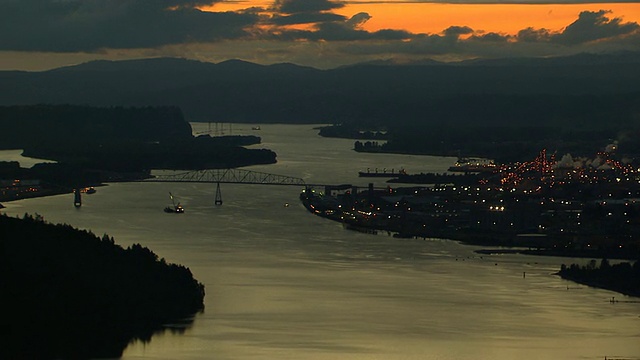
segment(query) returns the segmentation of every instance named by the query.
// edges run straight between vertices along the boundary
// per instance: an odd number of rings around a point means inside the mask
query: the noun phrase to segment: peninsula
[[[184,118],[180,109],[176,107],[149,107],[133,108],[115,107],[105,108],[69,105],[0,106],[0,149],[24,149],[23,155],[56,161],[52,163],[39,164],[30,169],[23,169],[11,163],[0,164],[0,180],[7,182],[0,187],[0,201],[7,201],[59,192],[67,192],[76,187],[94,186],[104,182],[139,179],[148,177],[152,169],[191,170],[213,168],[230,168],[258,164],[276,163],[276,153],[267,149],[249,149],[244,146],[258,144],[262,141],[256,135],[238,136],[194,136],[190,125]],[[23,184],[31,185],[24,189]]]
[[[136,244],[124,249],[106,234],[100,238],[90,232],[75,229],[68,225],[47,223],[39,216],[26,215],[21,219],[0,215],[0,263],[2,267],[0,274],[3,294],[12,294],[6,297],[1,316],[10,331],[4,335],[4,342],[0,350],[0,358],[13,359],[56,359],[117,358],[132,340],[148,341],[154,333],[164,331],[169,323],[182,325],[173,328],[179,331],[188,327],[194,314],[204,310],[204,286],[194,279],[189,269],[183,266],[169,263],[141,245]]]
[[[522,253],[545,255],[636,260],[640,259],[640,223],[636,220],[640,210],[640,174],[637,162],[630,159],[621,160],[614,147],[599,152],[592,158],[574,158],[569,155],[559,159],[543,150],[533,160],[496,165],[492,171],[480,173],[472,177],[462,176],[434,177],[447,182],[400,187],[373,188],[373,184],[364,190],[348,186],[304,190],[300,197],[303,204],[313,214],[344,223],[347,228],[368,232],[382,231],[392,233],[397,237],[441,238],[457,240],[473,245],[515,247]]]

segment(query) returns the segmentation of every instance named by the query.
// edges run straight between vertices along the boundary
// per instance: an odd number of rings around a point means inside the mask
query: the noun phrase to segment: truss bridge
[[[308,186],[302,178],[267,173],[238,169],[208,169],[206,170],[201,170],[181,172],[174,172],[170,174],[166,174],[156,175],[151,178],[143,180],[145,182],[180,182],[203,183],[217,183],[215,205],[222,205],[222,200],[220,188],[220,183],[244,184],[279,185]]]
[[[143,181],[148,182],[186,182],[209,183],[228,183],[251,184],[278,185],[290,185],[305,186],[305,181],[301,178],[252,171],[239,169],[210,169],[206,170],[201,170],[158,175]]]

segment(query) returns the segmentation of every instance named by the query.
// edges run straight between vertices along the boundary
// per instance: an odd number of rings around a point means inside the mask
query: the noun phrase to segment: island
[[[169,106],[147,107],[93,107],[77,105],[0,106],[0,149],[23,149],[23,155],[50,160],[55,162],[37,164],[30,169],[23,169],[16,163],[0,163],[0,202],[65,192],[70,192],[74,189],[95,186],[105,182],[140,180],[149,177],[152,169],[189,170],[228,168],[259,164],[271,164],[276,162],[276,153],[267,149],[245,148],[262,142],[260,137],[254,135],[212,136],[208,134],[194,136],[190,125],[185,119],[179,108]]]
[[[204,286],[195,279],[187,267],[169,263],[145,247],[135,244],[125,249],[115,243],[114,239],[105,234],[101,238],[88,231],[78,230],[68,225],[47,223],[40,215],[25,215],[22,219],[0,215],[0,263],[2,267],[0,282],[5,303],[1,315],[8,332],[0,349],[0,359],[60,359],[119,358],[126,346],[134,340],[148,341],[153,334],[170,328],[165,324],[173,324],[171,331],[184,331],[192,323],[194,315],[204,310]]]

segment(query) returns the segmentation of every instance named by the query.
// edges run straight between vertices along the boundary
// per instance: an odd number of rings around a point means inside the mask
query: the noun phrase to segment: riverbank
[[[0,219],[0,240],[3,250],[0,254],[3,270],[0,275],[4,291],[13,295],[6,299],[8,303],[1,312],[3,319],[12,330],[5,338],[6,343],[0,350],[0,358],[40,358],[44,359],[65,358],[83,359],[87,358],[119,358],[129,343],[135,340],[147,340],[155,333],[164,332],[167,328],[182,329],[190,326],[193,316],[204,309],[204,285],[194,279],[189,268],[167,262],[145,247],[135,244],[125,249],[115,243],[113,238],[105,235],[100,238],[88,231],[75,229],[68,225],[46,223],[40,215],[15,218],[2,215]]]
[[[64,189],[40,189],[36,191],[27,191],[27,190],[15,192],[10,194],[6,194],[2,191],[0,191],[0,201],[7,203],[9,202],[32,198],[60,195],[63,194],[68,194],[73,192],[73,189]],[[5,208],[0,203],[0,209]]]
[[[563,264],[560,270],[557,274],[564,279],[570,280],[588,286],[610,290],[629,296],[640,297],[640,260],[634,263],[624,262],[612,265],[604,257],[597,266],[596,260],[593,260],[586,265],[581,266],[576,264],[572,264],[568,266]]]
[[[558,217],[557,224],[550,223],[548,214],[555,214],[557,210],[554,202],[550,202],[550,207],[543,202],[509,201],[498,191],[499,200],[477,195],[484,200],[464,199],[460,197],[460,189],[451,186],[447,188],[402,188],[382,190],[371,189],[355,194],[348,191],[333,195],[306,189],[299,195],[303,205],[313,214],[344,224],[346,228],[392,233],[395,238],[438,238],[454,240],[469,245],[493,247],[519,248],[518,252],[528,255],[636,260],[640,258],[640,244],[632,237],[622,235],[636,230],[628,224],[628,229],[617,228],[615,232],[608,234],[597,233],[591,227],[582,232],[561,230],[568,227],[571,218]],[[597,217],[599,213],[590,214],[591,208],[584,207],[580,209],[571,209],[570,214],[580,213],[584,219],[597,223],[602,220]],[[532,229],[534,224],[544,224],[544,231],[540,228]],[[613,216],[606,212],[603,219],[607,221]],[[625,211],[630,211],[628,204]]]

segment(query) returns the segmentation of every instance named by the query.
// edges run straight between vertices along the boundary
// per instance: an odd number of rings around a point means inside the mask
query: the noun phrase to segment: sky
[[[263,64],[287,62],[319,68],[331,68],[354,63],[379,60],[402,62],[426,60],[453,61],[475,58],[562,56],[585,52],[598,53],[627,50],[640,51],[640,2],[625,1],[477,0],[424,1],[418,0],[164,0],[0,0],[0,70],[20,70],[37,71],[99,59],[116,60],[155,57],[178,57],[218,63],[232,58]]]

